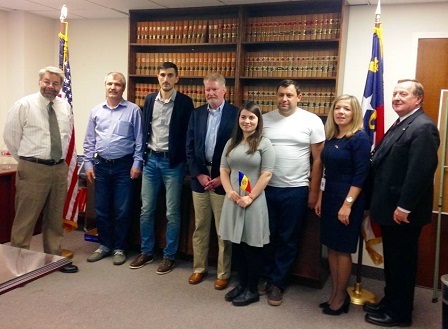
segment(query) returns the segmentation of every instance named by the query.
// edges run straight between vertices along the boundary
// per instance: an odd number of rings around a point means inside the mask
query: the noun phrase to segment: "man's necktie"
[[[59,162],[62,157],[62,153],[61,138],[58,123],[56,114],[52,106],[53,102],[50,102],[48,106],[49,120],[49,124],[51,140],[51,150],[50,155],[51,159],[52,159],[57,162],[58,160]]]

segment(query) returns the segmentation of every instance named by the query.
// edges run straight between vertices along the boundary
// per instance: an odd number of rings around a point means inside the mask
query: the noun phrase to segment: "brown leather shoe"
[[[214,286],[216,290],[221,290],[225,289],[228,285],[229,283],[229,279],[219,279],[219,278],[215,280]]]
[[[194,273],[190,276],[188,281],[189,281],[190,284],[194,285],[199,283],[206,277],[208,273],[207,272],[203,272],[201,273]]]

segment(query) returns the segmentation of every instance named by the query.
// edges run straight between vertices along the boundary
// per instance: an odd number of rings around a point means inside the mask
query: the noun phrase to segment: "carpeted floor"
[[[268,305],[264,296],[259,302],[245,307],[235,307],[224,301],[225,291],[217,291],[213,288],[214,276],[214,269],[210,268],[210,273],[204,282],[195,286],[188,284],[188,278],[191,273],[192,263],[187,261],[178,261],[174,270],[167,275],[157,275],[156,271],[160,258],[140,269],[134,270],[129,269],[129,260],[123,266],[114,266],[110,257],[95,263],[87,263],[86,259],[97,247],[97,243],[85,242],[81,231],[76,231],[67,235],[64,241],[64,247],[74,252],[74,262],[81,270],[75,274],[65,274],[56,272],[0,296],[0,329],[101,329],[154,328],[163,329],[180,328],[195,329],[210,328],[281,329],[334,328],[355,329],[376,327],[364,322],[364,313],[361,306],[351,305],[349,313],[334,317],[322,314],[317,305],[326,300],[330,289],[329,282],[320,290],[293,284],[285,292],[283,305],[276,307]],[[417,288],[416,292],[413,328],[441,328],[442,314],[442,296],[437,303],[432,303],[432,289]],[[382,297],[383,282],[378,280],[364,279],[362,287]],[[42,250],[40,235],[33,237],[32,250]]]

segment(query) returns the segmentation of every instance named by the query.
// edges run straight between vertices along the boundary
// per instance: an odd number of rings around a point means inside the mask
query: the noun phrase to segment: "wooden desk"
[[[0,169],[0,243],[4,243],[10,241],[10,237],[11,229],[14,218],[15,210],[14,206],[15,190],[15,181],[17,165],[11,165],[11,169],[5,170]]]
[[[0,170],[0,244],[11,241],[11,230],[15,215],[15,182],[16,178],[17,164],[12,164],[11,169],[5,170]],[[40,217],[37,222],[35,227],[34,234],[38,234],[42,232],[42,217]]]

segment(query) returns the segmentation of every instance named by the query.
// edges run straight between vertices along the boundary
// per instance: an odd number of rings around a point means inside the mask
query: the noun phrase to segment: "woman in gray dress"
[[[262,268],[262,247],[269,242],[269,234],[268,213],[264,190],[272,176],[275,160],[275,153],[270,141],[262,136],[263,124],[261,110],[255,102],[246,102],[239,111],[238,122],[231,138],[227,143],[224,149],[221,161],[220,174],[221,181],[226,193],[222,211],[219,232],[220,238],[233,242],[233,253],[239,273],[239,282],[225,297],[226,301],[231,301],[236,306],[244,306],[259,301],[258,284],[259,278]]]

